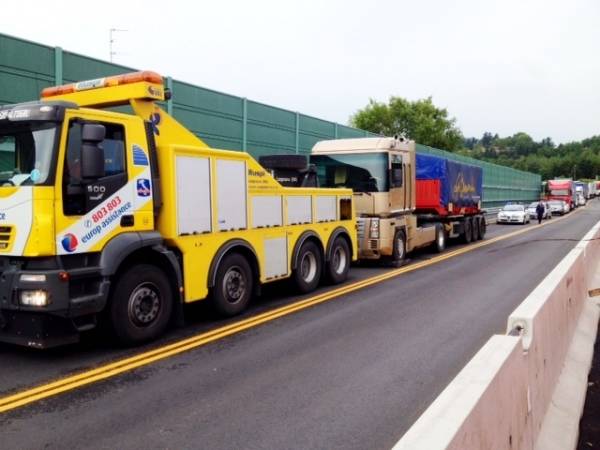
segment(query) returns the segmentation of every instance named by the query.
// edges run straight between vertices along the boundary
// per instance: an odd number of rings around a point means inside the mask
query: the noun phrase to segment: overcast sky
[[[3,2],[0,23],[1,32],[103,59],[109,60],[109,28],[121,28],[129,31],[115,34],[115,62],[136,68],[153,70],[176,79],[342,123],[372,98],[385,102],[392,94],[414,100],[432,95],[435,105],[447,108],[466,136],[480,136],[485,130],[507,135],[524,130],[538,140],[549,135],[557,142],[577,140],[600,133],[600,1],[596,0],[416,0],[275,1],[259,0],[179,1],[122,1],[81,2],[56,0],[49,2]]]

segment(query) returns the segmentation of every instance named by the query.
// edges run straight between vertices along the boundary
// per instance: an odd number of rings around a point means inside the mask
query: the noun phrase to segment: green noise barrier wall
[[[287,153],[307,154],[316,142],[327,139],[376,136],[369,132],[231,95],[196,86],[166,77],[166,84],[172,93],[172,98],[162,106],[208,144],[216,148],[246,151],[257,157],[263,154]],[[124,73],[136,70],[132,68],[110,63],[48,46],[0,34],[0,104],[16,103],[38,99],[42,89],[49,86]],[[419,151],[441,154],[484,167],[484,201],[488,207],[510,200],[515,201],[529,201],[540,195],[540,176],[482,162],[419,145]],[[12,163],[0,143],[0,170],[12,169]]]

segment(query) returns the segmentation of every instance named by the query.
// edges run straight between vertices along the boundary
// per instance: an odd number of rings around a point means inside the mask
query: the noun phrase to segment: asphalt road
[[[390,448],[492,334],[504,332],[507,316],[600,218],[600,202],[592,202],[587,208],[554,223],[392,279],[271,322],[189,352],[105,381],[0,415],[0,449],[126,448],[297,449],[383,449]],[[0,396],[139,351],[114,349],[93,336],[78,345],[43,353],[4,345],[0,347]],[[190,310],[192,318],[186,327],[174,331],[155,346],[228,323],[207,316],[203,306]],[[298,299],[279,295],[288,285],[280,284],[267,291],[267,295],[249,311],[246,317]],[[352,282],[388,270],[369,266],[352,270]],[[487,237],[515,231],[520,226],[492,226]],[[414,257],[419,261],[434,256],[423,251]]]

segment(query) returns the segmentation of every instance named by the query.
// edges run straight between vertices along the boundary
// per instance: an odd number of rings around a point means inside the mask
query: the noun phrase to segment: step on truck
[[[345,280],[351,261],[356,259],[357,247],[352,192],[347,189],[320,189],[313,187],[283,187],[247,153],[212,149],[158,106],[170,93],[164,89],[162,77],[152,72],[138,72],[43,89],[41,101],[0,107],[0,270],[0,341],[42,348],[78,341],[80,334],[103,321],[121,342],[135,344],[157,338],[172,320],[181,321],[185,304],[208,298],[218,313],[228,316],[242,312],[263,284],[290,277],[302,294],[315,289],[323,278],[335,284]],[[133,113],[114,112],[116,106],[128,106]]]
[[[310,161],[315,166],[320,187],[347,187],[353,190],[357,215],[359,251],[359,260],[386,260],[394,265],[400,265],[412,250],[432,245],[440,252],[444,249],[449,238],[460,238],[466,243],[484,238],[487,224],[482,209],[482,170],[478,167],[453,161],[437,156],[415,153],[415,142],[402,138],[375,137],[321,141],[312,148]]]

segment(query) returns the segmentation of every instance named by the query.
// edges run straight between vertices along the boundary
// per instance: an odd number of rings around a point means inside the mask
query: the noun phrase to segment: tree
[[[490,149],[494,140],[494,136],[489,132],[484,132],[484,133],[480,141],[481,145],[487,150],[491,150]],[[496,135],[496,138],[498,138],[498,135]]]
[[[431,97],[414,101],[410,101],[400,97],[391,97],[387,104],[371,100],[367,106],[359,111],[351,117],[350,122],[352,126],[387,136],[402,135],[422,144],[451,151],[459,150],[463,144],[463,135],[456,125],[456,119],[449,117],[446,109],[437,108],[433,103]]]

